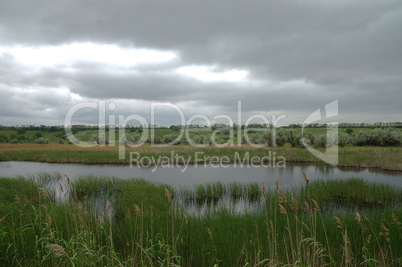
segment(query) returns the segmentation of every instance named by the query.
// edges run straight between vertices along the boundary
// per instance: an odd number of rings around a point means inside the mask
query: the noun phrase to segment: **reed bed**
[[[59,190],[69,192],[69,197],[61,201],[55,200],[44,185],[32,179],[14,178],[0,178],[0,264],[6,266],[211,266],[281,266],[285,265],[310,266],[401,266],[402,228],[401,189],[393,188],[379,184],[369,184],[357,179],[342,181],[322,181],[310,182],[306,176],[306,186],[281,191],[280,184],[271,189],[263,185],[225,184],[218,183],[183,189],[174,189],[166,185],[151,183],[141,179],[124,180],[107,177],[83,177],[71,183],[67,177],[55,177],[56,181],[65,183]],[[226,198],[244,198],[265,203],[263,210],[234,213],[225,208],[199,216],[193,215],[177,203],[180,198]],[[334,206],[346,208],[328,212],[329,207]],[[260,196],[254,199],[254,193]]]
[[[217,183],[212,183],[196,185],[194,188],[180,188],[179,190],[180,194],[183,199],[192,200],[199,200],[218,199],[224,197],[229,197],[235,199],[241,198],[254,199],[259,199],[261,195],[260,186],[256,183],[250,183],[246,184],[242,183],[238,183],[224,184],[220,182],[215,182]]]

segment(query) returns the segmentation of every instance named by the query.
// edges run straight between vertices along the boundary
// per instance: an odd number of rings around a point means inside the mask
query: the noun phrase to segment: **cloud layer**
[[[310,113],[339,98],[339,121],[401,121],[402,74],[402,3],[398,1],[317,1],[68,1],[53,3],[46,1],[3,1],[0,6],[0,124],[63,124],[65,115],[70,107],[79,102],[103,100],[116,103],[117,107],[113,114],[141,114],[148,118],[151,102],[173,103],[182,108],[186,115],[203,114],[209,117],[226,113],[236,119],[237,103],[241,100],[244,119],[254,114],[277,115],[286,114],[283,124],[302,122]],[[173,111],[159,114],[157,123],[167,125],[179,122]],[[77,123],[97,123],[97,114],[75,117]]]

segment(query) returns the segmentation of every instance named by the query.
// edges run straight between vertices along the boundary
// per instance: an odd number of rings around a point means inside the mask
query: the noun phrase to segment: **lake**
[[[236,165],[232,164],[225,167],[213,167],[203,164],[191,165],[184,169],[184,167],[172,167],[152,166],[148,168],[125,165],[95,165],[73,164],[61,164],[34,162],[0,162],[0,176],[7,177],[22,175],[36,174],[46,172],[51,173],[58,172],[62,174],[67,174],[72,180],[77,179],[80,175],[111,176],[124,179],[133,178],[143,178],[150,181],[168,184],[175,187],[188,186],[213,182],[231,183],[233,182],[248,183],[252,182],[263,183],[268,186],[275,186],[276,177],[278,178],[280,186],[284,188],[304,183],[303,172],[307,174],[308,178],[312,181],[316,179],[344,179],[352,177],[362,178],[367,181],[374,182],[379,182],[395,186],[402,186],[402,172],[392,171],[385,171],[377,169],[357,168],[335,167],[324,165],[295,163],[287,162],[285,167],[253,167],[249,165],[245,166]]]
[[[399,187],[402,186],[402,172],[390,171],[385,171],[377,169],[335,167],[323,165],[300,163],[286,163],[286,167],[253,167],[249,165],[240,166],[233,164],[222,167],[212,167],[208,165],[201,164],[184,167],[172,167],[152,166],[148,168],[124,165],[97,165],[44,163],[36,162],[0,162],[0,176],[6,177],[25,176],[35,176],[42,173],[54,173],[67,174],[72,181],[86,175],[117,177],[122,179],[143,178],[149,181],[168,184],[177,189],[175,197],[177,205],[184,208],[189,213],[201,215],[209,211],[225,208],[234,213],[241,213],[247,210],[261,212],[264,208],[264,201],[250,201],[246,198],[239,198],[234,201],[227,195],[215,203],[206,202],[188,201],[181,196],[181,189],[194,187],[195,185],[219,182],[225,184],[236,183],[264,183],[267,187],[276,188],[275,182],[278,177],[279,187],[283,189],[304,184],[303,172],[305,172],[308,178],[312,181],[319,179],[347,179],[352,177],[361,178],[370,182],[377,182]],[[68,192],[61,193],[59,189],[59,182],[66,188],[66,178],[61,181],[49,181],[46,187],[54,190],[56,199],[63,201],[68,197]],[[107,211],[107,198],[94,200],[100,211]]]

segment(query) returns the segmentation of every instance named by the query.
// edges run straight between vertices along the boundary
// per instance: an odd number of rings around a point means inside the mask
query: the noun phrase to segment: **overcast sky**
[[[116,109],[107,113],[114,115],[140,114],[150,123],[150,103],[168,103],[176,105],[182,109],[187,119],[194,114],[206,115],[211,121],[215,115],[227,114],[237,123],[238,101],[241,101],[243,122],[250,116],[260,114],[269,117],[287,115],[279,124],[300,123],[312,112],[335,100],[339,101],[339,116],[332,119],[344,122],[402,121],[402,1],[343,0],[289,1],[92,1],[16,1],[0,0],[0,125],[47,124],[64,124],[65,116],[70,108],[81,102],[102,100],[116,104]],[[176,110],[160,107],[156,112],[156,123],[162,125],[178,124],[180,120]],[[73,123],[98,123],[97,110],[85,109],[74,114]]]

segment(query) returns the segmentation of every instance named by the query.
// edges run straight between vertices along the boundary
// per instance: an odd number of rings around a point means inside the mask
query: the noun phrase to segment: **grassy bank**
[[[23,266],[113,266],[153,265],[214,266],[281,265],[285,264],[321,266],[325,264],[336,266],[348,266],[353,265],[374,266],[378,265],[393,266],[400,265],[402,229],[399,221],[402,217],[402,190],[379,184],[369,184],[357,179],[345,181],[322,181],[312,182],[307,186],[282,191],[278,188],[266,188],[261,185],[238,185],[211,184],[196,188],[176,191],[166,185],[150,183],[139,179],[122,180],[111,178],[83,177],[70,184],[67,178],[55,175],[53,182],[60,183],[59,191],[68,195],[65,202],[54,201],[54,192],[45,189],[44,183],[49,183],[49,176],[35,180],[0,178],[0,262],[6,266],[16,265]],[[260,212],[250,212],[235,214],[225,209],[212,213],[207,213],[200,217],[189,213],[177,203],[178,198],[196,196],[202,200],[211,197],[221,198],[228,194],[235,198],[246,198],[252,201],[264,201],[264,209]],[[328,213],[330,207],[340,208]]]
[[[284,157],[287,162],[301,162],[322,163],[322,161],[314,156],[307,149],[286,147],[266,147],[258,148],[247,145],[239,147],[226,147],[222,148],[210,146],[201,148],[194,147],[189,145],[180,145],[164,147],[156,147],[148,145],[143,145],[137,148],[126,147],[126,156],[124,160],[118,160],[119,154],[118,147],[110,146],[97,146],[90,148],[86,148],[73,145],[61,144],[24,144],[20,145],[4,144],[0,144],[0,161],[31,161],[61,163],[109,164],[129,164],[130,152],[138,152],[141,156],[156,157],[163,156],[170,157],[172,153],[179,155],[187,159],[191,156],[191,161],[194,162],[196,152],[201,152],[198,157],[200,158],[217,156],[218,158],[227,157],[232,161],[236,160],[236,152],[243,159],[248,151],[250,158],[254,156],[261,157],[268,156],[271,151],[271,158]],[[402,170],[402,147],[345,147],[339,149],[339,162],[338,166],[379,168],[386,170]]]

